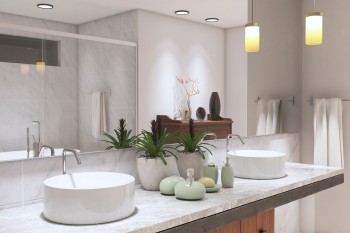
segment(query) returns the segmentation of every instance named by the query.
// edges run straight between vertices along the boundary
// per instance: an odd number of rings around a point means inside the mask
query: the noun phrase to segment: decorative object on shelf
[[[165,195],[175,195],[174,191],[176,184],[182,181],[185,181],[185,179],[181,177],[177,176],[172,176],[165,178],[160,182],[159,187],[161,193]]]
[[[252,11],[251,16],[252,14],[252,18],[251,22],[246,24],[245,27],[245,51],[250,53],[253,52],[259,52],[260,50],[260,28],[258,24],[254,22],[254,0],[252,0],[252,8],[251,6]]]
[[[189,120],[191,117],[191,109],[190,98],[191,96],[199,94],[200,92],[198,88],[199,84],[199,81],[191,79],[192,78],[187,77],[186,79],[181,79],[183,78],[176,77],[178,83],[182,85],[184,90],[185,90],[185,96],[187,107],[187,109],[188,113],[185,113],[185,120]]]
[[[187,168],[194,168],[194,179],[197,180],[203,176],[203,166],[207,165],[208,161],[208,153],[212,154],[208,147],[216,147],[211,144],[202,141],[207,136],[207,132],[201,132],[195,135],[194,126],[194,120],[190,118],[189,123],[189,131],[182,135],[178,136],[179,145],[175,148],[181,148],[181,152],[177,153],[177,159],[178,157],[177,163],[180,175],[180,176],[185,177],[187,176]]]
[[[198,120],[204,120],[206,115],[206,112],[204,108],[202,107],[198,107],[196,112],[196,116]]]
[[[221,106],[220,99],[218,92],[212,92],[210,99],[209,104],[210,120],[221,120],[223,119],[220,115]]]
[[[135,147],[139,149],[136,153],[143,152],[137,159],[137,168],[138,172],[143,188],[147,190],[152,190],[154,191],[159,190],[159,185],[162,179],[172,175],[178,175],[178,172],[176,162],[176,157],[173,151],[177,151],[177,149],[167,145],[171,140],[173,138],[172,134],[168,133],[166,129],[159,129],[156,121],[154,119],[151,123],[151,132],[143,130],[137,140]]]
[[[232,167],[230,166],[229,159],[230,158],[226,157],[226,163],[224,167],[222,167],[221,174],[221,182],[223,186],[223,187],[228,188],[232,188],[234,183],[234,172]]]
[[[207,164],[209,165],[203,167],[203,175],[204,177],[208,177],[212,178],[215,182],[215,185],[218,181],[218,168],[215,164],[211,163]]]
[[[194,169],[193,168],[189,168],[186,172],[187,177],[187,181],[183,181],[178,183],[175,187],[175,195],[178,199],[187,200],[199,200],[203,199],[206,193],[206,190],[203,184],[197,181],[194,181],[194,176],[193,178],[194,173]]]
[[[187,120],[191,119],[192,115],[192,112],[187,110],[185,110],[185,120]]]
[[[316,12],[315,7],[315,0],[314,0],[313,5],[313,12],[306,13],[305,18],[305,44],[308,45],[321,45],[323,40],[323,13],[321,12]]]
[[[126,120],[122,118],[119,121],[119,125],[118,130],[114,129],[115,135],[116,133],[116,138],[110,134],[106,132],[102,132],[103,136],[107,137],[107,140],[101,140],[111,145],[104,150],[109,150],[113,148],[117,149],[130,148],[134,146],[136,142],[137,138],[136,136],[130,136],[132,131],[132,130],[127,131],[126,126]]]

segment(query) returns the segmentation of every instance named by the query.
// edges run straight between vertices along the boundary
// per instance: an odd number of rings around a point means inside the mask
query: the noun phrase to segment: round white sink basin
[[[89,172],[85,173],[77,173],[55,176],[44,181],[44,214],[45,218],[53,222],[76,225],[89,224],[95,224],[115,221],[129,216],[135,211],[134,177],[126,174],[106,172]]]
[[[235,177],[253,179],[272,179],[281,178],[286,175],[285,168],[285,162],[287,161],[287,157],[285,153],[273,151],[261,150],[238,150],[234,151],[229,151],[227,156],[230,158],[230,163],[233,168]]]

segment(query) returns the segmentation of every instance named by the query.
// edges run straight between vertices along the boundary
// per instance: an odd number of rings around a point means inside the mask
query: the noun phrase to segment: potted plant
[[[196,180],[200,179],[203,175],[203,166],[207,165],[208,161],[208,153],[212,154],[208,147],[216,147],[209,143],[203,142],[203,139],[209,134],[206,132],[201,132],[195,135],[194,130],[194,120],[190,118],[189,123],[189,131],[183,135],[179,136],[179,144],[176,148],[182,148],[177,155],[178,161],[177,159],[177,164],[180,176],[185,177],[188,175],[186,173],[188,168],[194,168],[194,179]]]
[[[114,129],[115,135],[116,133],[116,138],[110,134],[106,132],[103,132],[103,136],[107,137],[107,140],[101,140],[109,144],[111,144],[104,150],[109,150],[113,148],[118,149],[130,148],[134,146],[136,142],[137,137],[135,136],[130,136],[132,131],[132,130],[127,131],[126,126],[126,120],[122,118],[119,121],[119,125],[118,130]]]
[[[159,130],[157,122],[154,119],[151,123],[151,132],[143,130],[139,136],[137,142],[135,146],[139,149],[138,153],[143,152],[137,159],[137,168],[138,172],[142,185],[144,189],[154,191],[159,190],[159,185],[162,179],[172,175],[179,175],[177,168],[175,155],[173,151],[176,151],[176,148],[171,146],[167,145],[173,138],[172,134],[168,133],[166,129]]]

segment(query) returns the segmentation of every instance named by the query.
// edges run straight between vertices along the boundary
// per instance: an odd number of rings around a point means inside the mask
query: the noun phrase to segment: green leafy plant
[[[107,140],[101,140],[111,145],[104,150],[109,150],[113,148],[120,149],[126,148],[130,148],[134,146],[136,142],[137,138],[136,136],[131,136],[131,134],[132,130],[127,131],[126,126],[126,120],[122,118],[122,119],[119,120],[119,125],[118,130],[114,129],[115,135],[116,133],[116,138],[110,134],[106,132],[103,133],[104,136],[107,137]]]
[[[194,120],[190,118],[189,123],[189,131],[186,133],[178,137],[179,143],[179,144],[176,148],[182,147],[183,148],[182,152],[187,153],[198,153],[204,160],[205,158],[205,154],[204,156],[205,151],[209,152],[211,155],[212,153],[208,147],[210,147],[210,146],[215,148],[215,146],[209,143],[203,142],[204,138],[209,134],[206,132],[201,132],[196,135],[195,136],[194,129]]]
[[[167,132],[167,129],[159,130],[158,126],[155,120],[151,120],[151,132],[143,130],[139,136],[135,147],[139,149],[137,152],[141,152],[145,153],[140,157],[153,158],[159,158],[163,161],[164,165],[167,165],[166,157],[170,155],[176,157],[172,150],[177,151],[177,149],[173,147],[166,145],[173,139],[173,135]]]

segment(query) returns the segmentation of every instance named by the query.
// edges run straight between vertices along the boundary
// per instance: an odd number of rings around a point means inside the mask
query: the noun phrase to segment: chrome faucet
[[[46,145],[42,145],[40,149],[39,154],[40,154],[43,148],[47,148],[50,149],[51,153],[51,156],[54,156],[54,148],[50,146]]]
[[[62,166],[63,170],[63,174],[66,174],[66,152],[70,152],[74,154],[75,157],[78,164],[80,165],[81,163],[81,161],[76,151],[71,149],[63,149],[62,154],[62,160],[63,158],[62,162],[63,160]]]
[[[33,156],[35,157],[39,157],[39,156],[41,149],[41,145],[40,128],[40,122],[38,121],[32,121],[33,125],[38,125],[38,140],[37,142],[34,136],[35,135],[32,135],[34,140],[33,145]]]
[[[227,135],[226,146],[227,152],[229,152],[229,139],[235,137],[236,137],[240,140],[242,144],[245,144],[241,137],[239,136],[241,135],[235,134],[229,134]]]
[[[27,126],[27,158],[29,158],[30,150],[29,140],[30,140],[29,132],[29,128]]]

